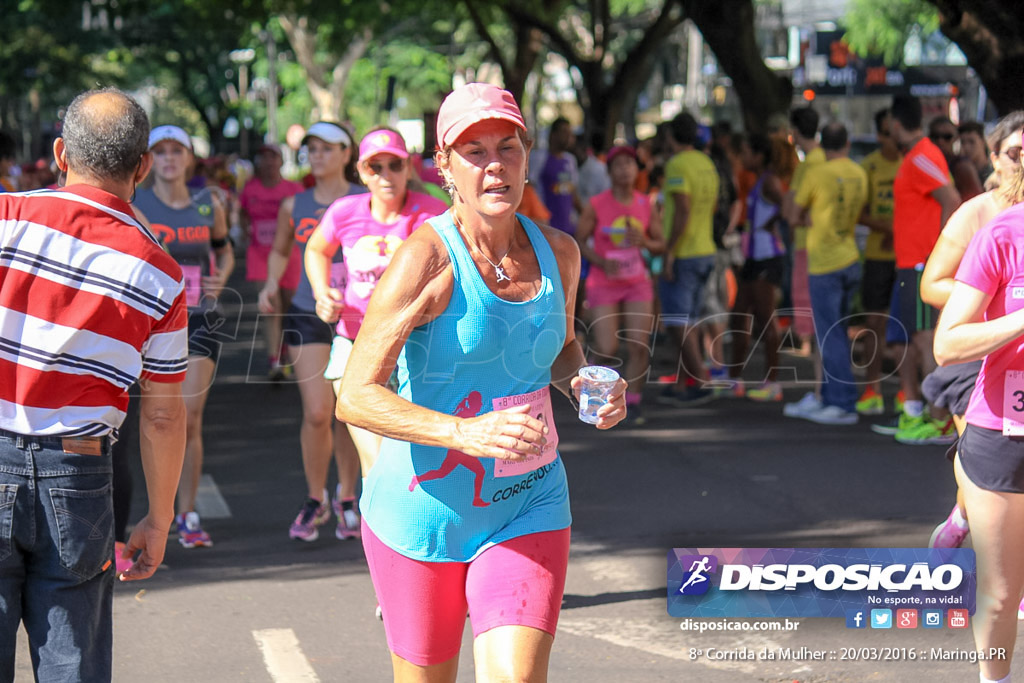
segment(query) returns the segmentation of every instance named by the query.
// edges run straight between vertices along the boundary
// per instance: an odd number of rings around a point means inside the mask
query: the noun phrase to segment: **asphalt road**
[[[563,610],[550,667],[551,681],[939,681],[977,680],[977,667],[964,661],[933,661],[931,649],[972,649],[970,632],[948,630],[852,631],[840,619],[802,619],[797,631],[688,633],[666,611],[666,554],[671,547],[911,547],[925,545],[933,526],[948,513],[956,487],[942,447],[907,447],[871,433],[867,426],[827,427],[782,417],[780,405],[725,399],[686,411],[650,405],[646,427],[600,432],[578,421],[566,402],[556,402],[562,456],[569,477],[574,520],[572,550]],[[115,681],[390,681],[390,663],[382,625],[374,616],[375,599],[359,542],[338,542],[329,531],[313,544],[289,540],[287,531],[305,493],[298,443],[299,400],[296,386],[264,383],[264,355],[255,334],[254,290],[236,282],[247,305],[226,307],[236,316],[235,341],[227,346],[206,413],[206,466],[230,516],[206,516],[205,525],[215,541],[214,548],[185,550],[170,538],[164,567],[149,581],[117,586],[115,598]],[[704,653],[787,648],[832,651],[885,645],[930,653],[914,662],[845,661],[841,659],[716,660]],[[458,681],[473,681],[471,636],[466,632]],[[19,680],[32,680],[24,647],[18,664]],[[136,515],[144,508],[141,476],[136,477]],[[787,400],[797,400],[805,388],[794,384],[787,389]],[[800,377],[808,375],[805,361],[790,358]],[[667,359],[667,349],[658,348],[659,363]]]

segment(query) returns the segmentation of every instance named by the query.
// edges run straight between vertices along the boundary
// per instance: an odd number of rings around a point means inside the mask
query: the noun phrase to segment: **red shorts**
[[[561,605],[569,555],[570,529],[530,534],[490,547],[470,562],[423,562],[398,554],[377,538],[364,521],[362,525],[362,540],[372,580],[382,612],[388,645],[392,653],[418,666],[427,666],[447,661],[459,653],[468,609],[474,637],[496,627],[512,625],[532,627],[554,635]]]
[[[586,305],[591,308],[614,305],[630,302],[648,302],[653,301],[653,283],[648,279],[620,282],[604,279],[596,280],[592,277],[588,277],[585,284]]]
[[[814,336],[814,325],[811,304],[808,269],[808,257],[806,249],[794,250],[793,257],[791,292],[791,299],[793,307],[793,324],[798,335],[803,338]]]
[[[267,277],[269,255],[272,248],[251,244],[247,250],[246,257],[246,277],[247,281],[265,282]],[[298,285],[301,270],[303,266],[301,254],[298,249],[293,249],[286,269],[279,283],[280,288],[294,290]]]

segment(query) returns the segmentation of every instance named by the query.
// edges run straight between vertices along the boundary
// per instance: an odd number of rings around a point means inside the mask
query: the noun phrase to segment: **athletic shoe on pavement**
[[[820,400],[816,394],[812,392],[807,392],[799,401],[785,404],[783,410],[783,414],[788,417],[794,417],[803,418],[812,413],[819,411],[823,406]]]
[[[677,392],[669,385],[657,398],[658,402],[663,404],[686,408],[702,405],[709,402],[715,398],[713,390],[694,387],[687,387],[683,392]]]
[[[199,515],[195,511],[191,511],[177,517],[177,523],[179,538],[179,542],[184,548],[203,547],[211,547],[213,544],[208,534],[201,527]]]
[[[782,386],[777,382],[765,382],[757,386],[746,390],[746,397],[752,400],[760,402],[780,402],[783,398]]]
[[[855,409],[858,414],[866,416],[874,416],[884,414],[885,409],[883,396],[870,387],[868,387],[857,402]]]
[[[904,408],[905,397],[905,393],[903,390],[899,390],[896,395],[894,399],[894,411],[897,413],[902,413]]]
[[[819,424],[832,425],[849,425],[856,424],[859,419],[859,415],[854,411],[848,411],[844,410],[838,406],[830,405],[823,407],[817,411],[806,413],[803,417],[808,420]]]
[[[309,542],[316,541],[319,535],[317,527],[328,521],[331,515],[331,511],[326,501],[326,490],[323,502],[312,498],[308,498],[289,529],[289,538]]]
[[[923,415],[913,417],[902,412],[897,415],[881,423],[872,424],[870,428],[873,432],[881,435],[892,436],[901,431],[909,430],[915,427],[926,419]]]
[[[895,433],[895,440],[900,443],[908,445],[949,445],[956,441],[957,435],[952,418],[948,418],[944,421],[928,419],[923,419],[915,425],[907,429],[901,429]]]
[[[627,416],[622,422],[622,426],[631,428],[636,427],[640,427],[646,424],[647,419],[643,409],[640,404],[627,406]]]
[[[954,520],[954,516],[959,506],[955,505],[945,521],[936,527],[931,536],[929,543],[929,548],[960,548],[962,544],[969,532],[969,527],[961,528]]]
[[[360,520],[358,513],[353,509],[342,509],[342,514],[339,516],[335,534],[337,539],[342,540],[357,539],[361,537]]]

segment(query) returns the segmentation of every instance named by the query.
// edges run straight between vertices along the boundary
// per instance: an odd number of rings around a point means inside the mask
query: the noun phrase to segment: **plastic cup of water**
[[[599,419],[597,413],[600,408],[608,402],[610,395],[619,378],[619,374],[613,369],[602,366],[587,366],[580,369],[578,375],[583,380],[580,395],[579,420],[589,424],[597,424]]]

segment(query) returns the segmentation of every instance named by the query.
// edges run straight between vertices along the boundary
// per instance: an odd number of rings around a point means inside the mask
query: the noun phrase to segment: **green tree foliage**
[[[924,0],[902,0],[895,2],[888,0],[853,0],[845,20],[847,31],[845,38],[853,50],[860,54],[882,55],[888,64],[896,66],[902,64],[904,45],[914,32],[927,36],[939,29],[939,14],[934,5]]]

